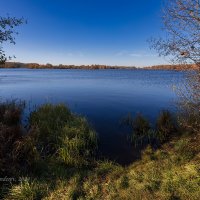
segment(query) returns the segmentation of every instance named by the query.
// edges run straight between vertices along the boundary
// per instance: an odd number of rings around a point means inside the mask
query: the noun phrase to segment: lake
[[[122,164],[129,164],[134,158],[134,150],[127,141],[127,130],[121,124],[122,119],[130,113],[134,116],[137,113],[142,113],[151,120],[153,124],[157,115],[163,109],[175,110],[175,102],[177,98],[175,93],[172,89],[174,85],[181,84],[184,77],[184,72],[180,72],[168,70],[125,70],[121,69],[117,70],[79,70],[36,69],[0,69],[0,95],[1,101],[15,99],[19,99],[27,101],[28,105],[26,109],[26,114],[35,106],[45,103],[66,103],[72,111],[85,116],[98,133],[100,142],[99,148],[103,156],[117,161]]]

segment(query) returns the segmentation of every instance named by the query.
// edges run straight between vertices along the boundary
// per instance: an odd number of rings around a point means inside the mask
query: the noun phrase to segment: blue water
[[[176,95],[172,88],[176,85],[181,84],[184,77],[184,72],[179,72],[167,70],[156,71],[142,70],[53,70],[43,69],[39,70],[33,69],[0,69],[0,96],[1,100],[19,99],[27,101],[30,105],[26,107],[28,112],[34,105],[39,105],[45,103],[64,103],[68,105],[72,111],[85,116],[98,133],[100,141],[100,150],[105,157],[113,159],[121,163],[128,163],[134,158],[134,151],[127,142],[126,137],[126,131],[120,125],[121,119],[131,113],[133,116],[137,113],[142,113],[151,120],[152,124],[155,119],[157,114],[163,109],[175,110]]]

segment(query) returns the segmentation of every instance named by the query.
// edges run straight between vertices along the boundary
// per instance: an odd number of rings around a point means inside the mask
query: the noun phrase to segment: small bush
[[[146,119],[143,115],[139,114],[138,114],[132,122],[133,133],[138,136],[142,136],[146,134],[147,134],[151,127],[149,122],[148,119]]]
[[[150,122],[142,115],[141,114],[137,114],[135,118],[133,118],[130,116],[129,116],[124,120],[124,124],[126,124],[129,128],[130,126],[131,131],[130,140],[135,146],[142,145],[148,138],[148,136],[151,130]]]
[[[62,162],[66,163],[66,164],[78,166],[81,165],[88,165],[90,160],[94,158],[94,156],[97,146],[97,139],[96,134],[89,126],[87,122],[84,118],[80,117],[76,117],[75,121],[76,125],[73,127],[69,125],[70,126],[64,126],[63,130],[62,131],[62,135],[60,138],[60,146],[58,150],[58,155]]]
[[[178,133],[178,130],[176,122],[174,118],[170,112],[166,110],[163,110],[159,115],[157,119],[155,129],[152,128],[149,121],[144,117],[140,114],[136,115],[135,119],[130,116],[129,116],[124,120],[124,124],[126,124],[130,129],[131,127],[131,136],[129,137],[131,142],[136,146],[142,146],[150,144],[151,145],[155,148],[157,148],[161,144],[165,142],[173,136]]]
[[[163,142],[167,140],[176,132],[177,132],[177,127],[175,123],[175,121],[172,115],[169,111],[165,110],[161,112],[157,119],[156,124],[157,136],[160,141]]]
[[[89,125],[86,120],[82,117],[74,115],[69,111],[65,105],[54,105],[48,104],[41,107],[36,111],[31,114],[30,119],[30,128],[33,128],[35,131],[35,145],[40,154],[43,159],[52,159],[65,164],[73,166],[89,165],[94,156],[97,146],[97,137],[95,132]]]
[[[40,107],[35,111],[31,113],[29,123],[30,121],[30,129],[34,129],[35,134],[35,138],[34,138],[37,142],[37,148],[40,152],[43,157],[47,157],[51,155],[57,151],[57,145],[59,142],[59,138],[61,134],[63,128],[68,122],[68,121],[72,120],[72,115],[66,106],[62,105],[58,105],[54,106],[50,104],[47,104]]]

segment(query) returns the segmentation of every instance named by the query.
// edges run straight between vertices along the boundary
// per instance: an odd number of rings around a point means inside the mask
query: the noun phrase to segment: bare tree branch
[[[200,68],[200,0],[165,0],[163,11],[163,15],[162,17],[164,28],[167,34],[167,38],[151,39],[151,47],[158,51],[160,56],[167,56],[175,63],[194,63]]]

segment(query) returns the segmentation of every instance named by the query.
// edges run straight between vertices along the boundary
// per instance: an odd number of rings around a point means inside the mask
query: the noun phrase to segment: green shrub
[[[67,164],[78,166],[81,165],[88,165],[90,160],[94,158],[94,154],[97,147],[97,139],[96,134],[89,126],[85,118],[80,117],[76,117],[74,120],[74,125],[70,124],[63,127],[63,129],[61,133],[62,134],[60,138],[60,146],[58,150],[58,155],[61,160],[62,161]]]
[[[131,130],[131,134],[129,138],[132,143],[134,143],[135,146],[142,145],[148,138],[150,131],[151,133],[151,129],[150,122],[141,114],[137,114],[135,118],[133,118],[130,116],[129,116],[124,120],[124,124],[126,124]]]
[[[129,137],[132,143],[136,146],[140,145],[141,146],[149,144],[156,147],[165,142],[173,136],[178,133],[177,123],[176,122],[173,116],[169,111],[165,110],[159,114],[159,115],[156,122],[156,127],[155,129],[151,128],[150,122],[145,117],[140,114],[136,115],[135,119],[130,116],[127,117],[124,121],[125,124],[130,128],[131,128],[131,136]]]
[[[162,142],[166,141],[168,139],[176,132],[177,132],[177,125],[176,127],[175,121],[172,115],[169,111],[165,110],[163,110],[159,115],[157,119],[156,124],[157,138]]]
[[[133,133],[138,136],[141,136],[146,135],[151,128],[150,124],[148,120],[148,119],[145,118],[142,114],[138,114],[133,120],[132,123]]]
[[[97,147],[97,137],[95,132],[89,125],[87,121],[83,117],[77,116],[73,114],[69,111],[65,105],[54,105],[48,104],[41,107],[36,111],[31,114],[30,119],[30,128],[33,128],[35,131],[35,141],[37,149],[40,153],[42,158],[47,159],[52,159],[63,163],[69,165],[73,166],[77,166],[88,165],[94,157],[95,152]]]
[[[57,145],[59,142],[59,138],[61,134],[63,128],[68,122],[68,121],[72,120],[72,115],[65,105],[58,105],[54,106],[50,104],[47,104],[40,107],[35,111],[31,113],[30,118],[30,129],[34,129],[35,133],[35,138],[34,138],[37,142],[37,148],[40,152],[43,157],[47,157],[51,155],[57,151]]]

